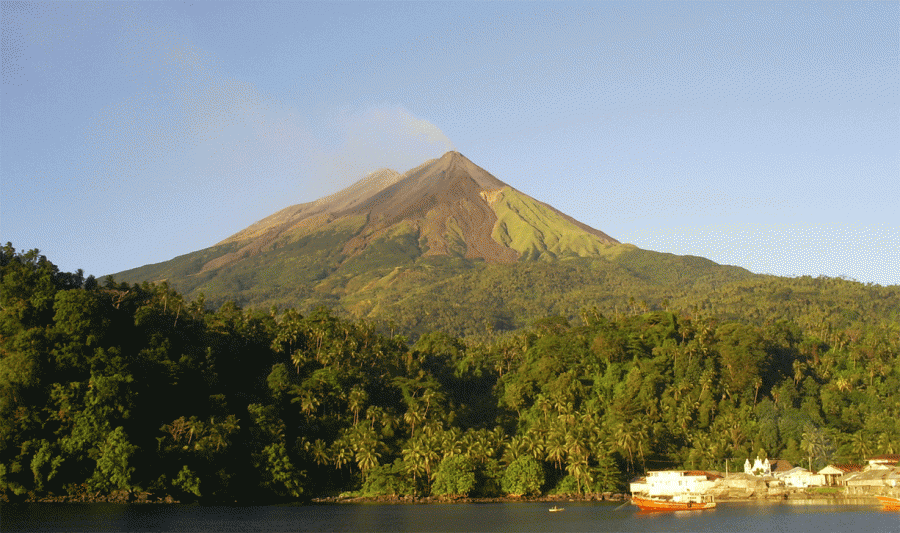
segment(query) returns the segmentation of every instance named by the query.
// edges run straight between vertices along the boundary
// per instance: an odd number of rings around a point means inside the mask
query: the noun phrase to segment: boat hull
[[[716,506],[716,502],[680,502],[669,500],[662,500],[651,498],[645,498],[633,496],[631,501],[642,510],[647,511],[673,511],[696,510],[712,509]]]
[[[900,498],[891,497],[885,496],[876,496],[882,505],[884,510],[895,511],[900,511]]]

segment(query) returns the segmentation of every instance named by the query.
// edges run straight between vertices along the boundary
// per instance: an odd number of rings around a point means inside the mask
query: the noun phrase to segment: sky
[[[841,277],[883,285],[900,284],[900,2],[697,3],[379,2],[1,2],[2,88],[0,104],[0,240],[22,250],[38,249],[64,271],[83,270],[98,277],[206,248],[282,208],[331,194],[383,166],[402,172],[454,149],[508,184],[627,244],[661,252],[700,256],[760,273]]]

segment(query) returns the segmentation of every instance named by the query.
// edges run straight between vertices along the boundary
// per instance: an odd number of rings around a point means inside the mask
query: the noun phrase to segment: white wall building
[[[776,474],[776,478],[782,480],[787,487],[804,488],[814,486],[823,486],[825,482],[824,476],[812,473],[801,467],[796,467],[788,471],[780,474]]]
[[[647,476],[631,484],[631,493],[636,494],[643,494],[649,496],[673,496],[683,494],[698,494],[703,493],[712,488],[715,483],[721,476],[702,471],[649,471]]]
[[[771,465],[767,457],[763,462],[760,459],[758,455],[752,466],[748,458],[745,460],[744,473],[759,476],[771,476],[772,472]]]

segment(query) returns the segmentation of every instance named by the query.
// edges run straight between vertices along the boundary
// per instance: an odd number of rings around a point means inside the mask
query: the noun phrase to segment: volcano
[[[254,224],[219,244],[240,243],[241,249],[206,263],[202,271],[216,269],[270,249],[281,239],[324,229],[333,224],[338,227],[364,219],[358,230],[344,246],[342,252],[349,258],[364,252],[369,243],[397,229],[412,229],[423,242],[422,255],[457,255],[470,259],[480,258],[493,263],[512,263],[524,256],[532,258],[570,254],[588,256],[618,241],[514,189],[454,150],[401,174],[389,169],[377,170],[340,192],[313,202],[288,207]]]
[[[250,307],[289,306],[305,310],[322,305],[359,317],[396,320],[418,331],[435,324],[460,334],[483,327],[513,330],[533,318],[553,314],[573,315],[586,304],[613,307],[636,297],[673,293],[672,287],[702,279],[711,268],[730,269],[725,277],[749,275],[746,270],[720,266],[706,259],[645,251],[619,241],[508,185],[457,152],[452,151],[401,174],[389,168],[375,171],[333,195],[282,209],[213,246],[168,261],[115,274],[114,279],[137,283],[163,281],[190,298],[203,294],[208,305],[231,300]],[[478,325],[461,328],[459,319]]]

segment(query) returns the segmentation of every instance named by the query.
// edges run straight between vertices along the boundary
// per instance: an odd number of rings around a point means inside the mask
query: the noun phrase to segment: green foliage
[[[201,497],[200,486],[200,480],[195,473],[190,470],[187,465],[184,465],[173,482],[173,485],[186,493],[192,494],[197,497]]]
[[[626,481],[622,473],[611,456],[602,454],[597,457],[597,465],[592,470],[593,483],[591,486],[591,492],[597,493],[608,492],[615,492],[627,490]]]
[[[398,459],[392,463],[380,465],[373,468],[367,475],[360,494],[367,497],[390,496],[406,495],[415,493],[415,486],[411,477],[406,474],[406,467],[402,460]]]
[[[263,485],[277,494],[285,494],[295,497],[299,497],[303,491],[302,484],[304,475],[294,467],[283,443],[274,443],[265,447],[262,454],[262,460],[256,466],[263,468],[265,481]]]
[[[467,496],[476,486],[475,464],[471,458],[461,455],[453,455],[442,460],[437,470],[433,476],[432,493],[436,495]]]
[[[503,475],[501,483],[502,490],[506,493],[511,495],[522,496],[539,494],[545,482],[545,477],[542,465],[531,456],[526,455],[519,457],[508,466]]]
[[[123,427],[119,426],[109,434],[101,448],[94,475],[88,480],[88,484],[91,489],[101,491],[105,493],[113,490],[122,489],[128,490],[132,488],[131,477],[135,469],[129,465],[129,461],[136,451],[136,447],[129,442]]]
[[[582,492],[578,478],[573,475],[565,475],[551,491],[551,494],[566,495],[570,495],[581,494]]]
[[[319,280],[328,291],[353,287],[343,295],[359,309],[397,319],[389,324],[347,319],[326,308],[248,311],[229,301],[212,312],[202,298],[190,302],[166,285],[88,284],[81,274],[65,274],[36,252],[18,253],[8,244],[0,256],[0,491],[9,494],[63,493],[85,485],[100,493],[140,487],[210,500],[302,498],[353,491],[368,495],[438,494],[455,495],[533,494],[549,486],[565,494],[623,490],[626,480],[650,468],[719,468],[764,450],[765,454],[815,468],[829,462],[855,462],[874,454],[897,453],[900,439],[900,295],[894,287],[866,286],[845,280],[755,277],[713,268],[700,258],[663,257],[664,270],[650,268],[659,257],[630,248],[606,259],[488,265],[459,258],[422,257],[372,280],[364,267],[340,283]],[[682,292],[667,295],[672,310],[657,309],[650,296],[671,281],[694,277]],[[397,245],[415,255],[410,232],[385,233],[384,254]],[[422,333],[412,345],[399,331]],[[444,331],[427,331],[431,324],[453,325]]]
[[[43,439],[38,450],[33,457],[31,463],[31,470],[34,475],[35,487],[37,491],[41,491],[45,488],[44,483],[51,480],[56,475],[64,458],[56,454],[55,445]]]

